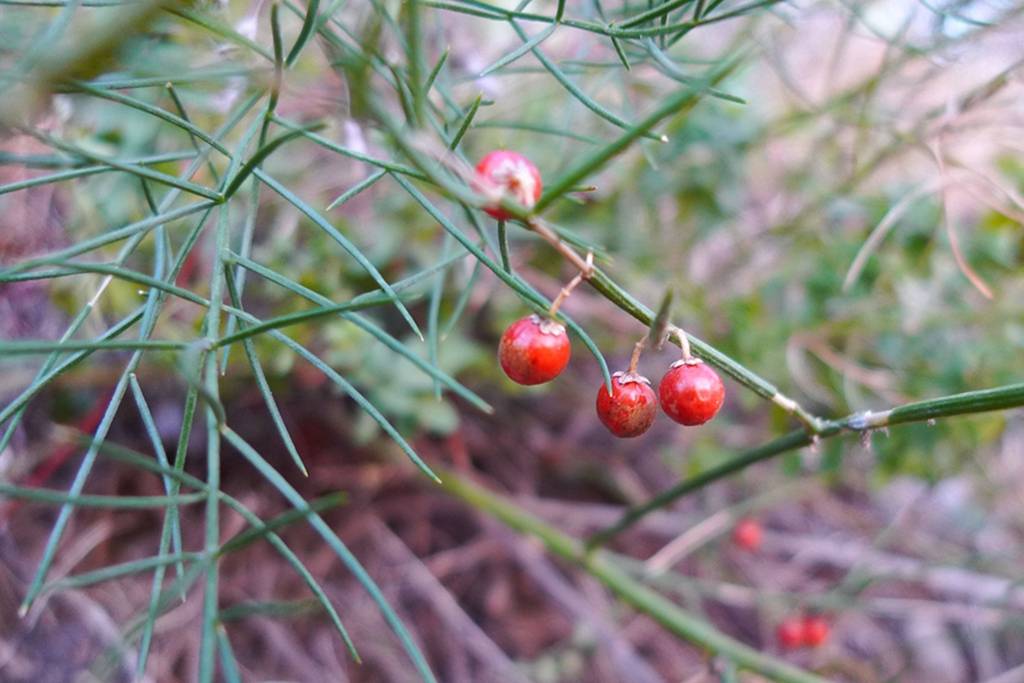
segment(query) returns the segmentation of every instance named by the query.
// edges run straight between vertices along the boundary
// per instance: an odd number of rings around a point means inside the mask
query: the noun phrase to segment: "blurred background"
[[[521,151],[551,180],[623,133],[589,106],[591,102],[634,123],[680,87],[739,54],[742,63],[691,109],[656,126],[669,141],[638,140],[545,214],[634,296],[653,309],[669,287],[676,296],[671,320],[772,382],[815,414],[832,417],[1020,381],[1024,373],[1024,136],[1024,3],[904,0],[699,4],[710,18],[672,42],[648,37],[621,42],[627,71],[607,35],[562,25],[529,53],[481,74],[547,24],[470,15],[484,5],[461,0],[421,7],[423,74],[448,50],[431,100],[452,132],[478,94],[482,102],[459,147],[471,163],[496,147]],[[1018,409],[913,424],[822,441],[743,470],[647,516],[609,545],[625,572],[690,613],[753,648],[835,681],[1024,682],[1024,414]],[[524,389],[503,377],[494,354],[503,328],[530,310],[514,292],[473,259],[388,175],[331,210],[325,207],[378,169],[308,138],[297,138],[264,159],[266,171],[319,212],[392,283],[454,258],[406,305],[437,346],[418,340],[393,305],[369,309],[364,315],[494,406],[489,415],[446,390],[439,400],[433,378],[361,328],[333,315],[284,330],[359,390],[425,460],[475,481],[564,532],[583,539],[670,486],[799,426],[788,414],[726,377],[726,405],[713,423],[683,429],[662,416],[640,439],[616,440],[599,424],[593,408],[602,370],[577,337],[570,368],[552,384]],[[294,465],[242,348],[233,348],[218,389],[227,420],[307,501],[331,495],[320,514],[373,576],[442,681],[634,682],[731,680],[732,669],[623,603],[591,574],[438,487],[411,465],[373,417],[322,372],[265,334],[251,345],[309,478]],[[132,680],[138,666],[138,637],[153,591],[153,567],[129,564],[155,555],[164,525],[164,510],[82,506],[71,516],[47,577],[50,585],[24,619],[17,615],[60,508],[14,496],[0,506],[0,681]],[[116,169],[31,181],[101,162],[167,155],[146,166],[177,177],[203,144],[162,119],[81,87],[58,88],[0,141],[0,266],[63,251],[151,214],[137,175]],[[373,600],[318,534],[301,522],[278,531],[334,603],[363,660],[357,665],[298,573],[264,540],[224,556],[219,565],[219,621],[243,681],[420,681]],[[211,135],[271,76],[269,3],[207,3],[158,18],[75,81],[181,113]],[[2,443],[0,481],[67,491],[121,379],[132,351],[102,349],[41,385]],[[250,259],[340,304],[378,284],[294,203],[245,184],[228,219],[234,236],[252,232]],[[359,81],[324,36],[314,36],[282,80],[276,124],[324,121],[320,136],[346,151],[405,164],[400,150],[359,104],[383,79]],[[64,277],[8,278],[0,286],[0,340],[56,340],[88,306],[78,337],[94,339],[146,301],[145,285],[88,271]],[[200,420],[182,446],[189,360],[154,349],[134,369],[151,415],[128,397],[111,416],[105,441],[153,457],[156,440],[195,477],[206,478],[207,433]],[[0,5],[5,112],[31,102],[20,89],[46,64],[41,44],[69,51],[123,11],[98,3]],[[196,680],[200,675],[203,599],[197,586],[155,620],[144,681]],[[402,64],[399,3],[321,3],[322,23],[349,44],[373,45],[383,63]],[[645,327],[584,284],[562,309],[592,336],[613,371],[624,368]],[[519,225],[509,225],[510,262],[518,275],[551,299],[574,273],[554,250]],[[265,520],[290,506],[235,449],[222,448],[220,487]],[[83,492],[111,496],[162,496],[161,476],[100,456]],[[245,309],[264,320],[309,308],[295,293],[250,272],[244,286]],[[174,279],[177,286],[208,298],[216,251],[212,219]],[[155,338],[190,341],[202,333],[205,308],[172,296],[160,311]],[[8,408],[34,383],[46,355],[1,356],[0,395]],[[804,615],[822,615],[830,633],[818,647],[784,648],[778,626]],[[568,1],[565,16],[603,24],[648,10],[649,4],[613,5]],[[183,549],[203,549],[206,507],[179,507]],[[445,202],[448,218],[493,240],[494,220]],[[659,379],[679,352],[670,348],[642,356],[640,372]],[[751,549],[731,536],[741,518],[757,520],[763,540]],[[305,9],[279,12],[286,47],[300,34]],[[230,173],[220,157],[190,178],[210,187]],[[244,532],[247,520],[225,508],[219,521],[221,539]],[[146,241],[124,263],[149,274],[156,244]],[[76,583],[73,577],[127,564],[134,571]],[[185,226],[168,223],[170,249],[184,255]],[[120,242],[91,253],[97,263],[113,262]],[[556,4],[538,0],[525,10],[551,17]],[[251,114],[224,144],[237,149]],[[677,3],[680,21],[692,17],[694,3]]]

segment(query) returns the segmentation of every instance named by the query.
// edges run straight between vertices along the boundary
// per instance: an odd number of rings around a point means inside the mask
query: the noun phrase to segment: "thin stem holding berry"
[[[647,338],[646,336],[635,344],[630,360],[627,372],[631,374],[635,373],[642,353],[646,346]]]
[[[682,359],[685,361],[689,361],[693,358],[687,334],[682,328],[677,327],[673,327],[670,332],[670,335],[675,335],[679,343],[682,353]]]
[[[589,279],[593,274],[595,269],[593,265],[592,254],[588,253],[588,258],[584,259],[570,246],[566,243],[552,230],[538,218],[532,216],[527,223],[527,227],[538,234],[541,238],[545,240],[582,273],[584,279]]]
[[[554,318],[564,302],[585,278],[589,277],[590,272],[593,270],[593,253],[589,251],[584,266],[560,292],[554,300],[549,308],[548,313],[551,318]]]

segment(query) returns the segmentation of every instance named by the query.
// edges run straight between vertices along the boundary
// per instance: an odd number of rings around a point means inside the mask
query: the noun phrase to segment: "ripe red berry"
[[[814,615],[804,617],[803,624],[803,639],[805,644],[810,647],[817,647],[822,645],[828,639],[830,632],[830,627],[827,621],[823,617]]]
[[[495,150],[484,156],[476,166],[478,191],[499,196],[501,192],[528,208],[532,207],[540,198],[542,190],[542,180],[537,167],[526,157],[516,152],[507,150]],[[499,206],[494,206],[483,209],[490,215],[499,220],[508,220],[513,216]]]
[[[599,388],[596,401],[596,408],[599,419],[612,434],[621,438],[627,438],[639,436],[648,430],[655,419],[657,407],[657,399],[648,379],[636,373],[628,372],[617,372],[612,375],[612,393],[609,394],[604,384]]]
[[[535,314],[520,319],[509,326],[502,335],[499,347],[499,361],[502,368],[509,378],[522,385],[534,385],[548,382],[560,374],[568,363],[571,352],[571,346],[564,326],[552,320],[542,319]]]
[[[662,379],[659,388],[659,394],[661,405],[665,413],[673,420],[684,425],[693,426],[702,424],[713,418],[723,404],[725,391],[723,383],[715,371],[698,359],[688,359],[675,362]]]
[[[732,535],[733,542],[742,549],[753,552],[760,548],[762,540],[762,529],[759,522],[750,518],[746,518],[739,521],[733,530]]]
[[[805,644],[806,640],[804,624],[803,620],[795,617],[784,619],[777,627],[777,638],[780,645],[783,649],[796,649],[801,647]]]

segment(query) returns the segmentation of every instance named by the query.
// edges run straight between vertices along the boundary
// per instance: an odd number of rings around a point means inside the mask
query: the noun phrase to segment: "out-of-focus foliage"
[[[97,264],[150,275],[189,251],[174,285],[203,298],[217,293],[261,321],[315,307],[296,293],[302,286],[338,303],[444,265],[399,293],[416,325],[393,300],[363,312],[366,326],[331,314],[281,330],[339,375],[330,382],[272,333],[252,338],[252,355],[235,342],[222,376],[210,344],[242,325],[216,307],[170,296],[150,336],[187,347],[146,351],[125,368],[120,351],[60,371],[52,417],[74,412],[76,385],[142,384],[196,391],[192,406],[153,418],[177,471],[185,471],[190,440],[205,441],[209,482],[203,552],[219,547],[219,440],[223,438],[298,508],[304,497],[221,422],[246,395],[282,403],[277,436],[288,446],[290,392],[310,389],[344,407],[346,436],[372,449],[386,434],[416,459],[410,441],[461,437],[466,421],[525,422],[532,400],[571,409],[548,418],[552,434],[604,448],[589,412],[603,373],[579,342],[570,372],[551,388],[512,388],[496,367],[493,348],[503,326],[539,303],[526,301],[524,281],[552,299],[574,272],[557,251],[520,223],[508,226],[516,287],[479,265],[397,181],[407,179],[493,260],[499,260],[495,222],[451,191],[472,189],[464,170],[489,150],[505,146],[527,155],[551,184],[686,88],[701,90],[692,107],[674,111],[583,180],[590,186],[557,198],[544,215],[637,299],[653,307],[669,287],[675,294],[674,322],[765,378],[820,417],[833,417],[1020,381],[1024,367],[1024,164],[1020,163],[1024,94],[1020,48],[1023,6],[1007,2],[674,2],[665,20],[629,20],[660,9],[658,3],[542,2],[503,8],[466,0],[389,3],[197,3],[156,18],[86,64],[61,65],[60,59],[127,15],[102,1],[47,8],[0,0],[0,115],[10,134],[0,147],[0,269],[83,243],[172,207],[209,198],[211,218],[172,220],[121,258],[121,241],[34,268]],[[91,339],[154,299],[156,288],[100,272],[21,281],[4,269],[7,291],[35,297],[12,321],[5,337],[46,341],[96,304],[74,338]],[[874,486],[904,475],[936,482],[976,467],[975,454],[1004,438],[1007,416],[995,413],[866,434]],[[726,410],[702,430],[663,430],[630,457],[658,459],[683,480],[795,426],[793,417],[731,380]],[[614,370],[623,366],[644,327],[584,285],[563,308],[596,342]],[[802,476],[816,468],[842,481],[844,462],[863,452],[855,440],[836,439],[779,460],[786,473]],[[636,496],[598,456],[578,466],[581,480],[631,501]],[[82,465],[35,578],[38,591],[92,465]],[[528,668],[540,678],[578,672],[575,648],[536,657]],[[216,568],[190,575],[208,581],[203,617],[204,649],[219,627]],[[17,357],[2,394],[18,395],[40,366]],[[470,416],[472,392],[511,397],[495,417]],[[373,591],[330,528],[319,526],[320,539]],[[640,368],[655,380],[675,355],[668,350],[646,353]],[[152,630],[167,558],[159,559],[147,627]],[[17,188],[11,184],[62,171],[83,174]],[[336,208],[331,203],[380,171],[389,171]],[[217,137],[209,159],[187,178],[179,177]],[[224,182],[255,157],[254,174],[234,185]],[[444,54],[446,62],[423,99],[419,89]],[[173,515],[165,515],[161,554],[182,550],[168,546]],[[239,281],[246,257],[268,270]],[[451,154],[447,146],[470,114],[473,121]],[[206,434],[190,433],[191,409],[206,422]],[[204,650],[201,679],[213,676],[212,649]],[[712,92],[702,79],[725,73]],[[659,21],[677,29],[660,36]]]

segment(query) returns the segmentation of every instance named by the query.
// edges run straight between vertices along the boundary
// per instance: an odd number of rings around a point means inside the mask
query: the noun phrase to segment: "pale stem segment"
[[[546,241],[574,266],[579,270],[582,275],[583,279],[589,279],[594,271],[592,252],[585,260],[571,246],[566,243],[552,230],[537,217],[530,217],[526,223],[527,227],[536,233]]]
[[[549,308],[548,313],[551,318],[555,318],[557,313],[564,302],[585,278],[589,278],[593,270],[593,253],[589,251],[586,260],[582,262],[583,266],[580,270],[560,292],[554,300]]]
[[[647,338],[646,334],[644,337],[635,344],[630,360],[627,372],[629,374],[635,373],[642,353],[646,346]]]
[[[687,333],[681,328],[674,326],[669,329],[671,331],[668,333],[676,338],[682,352],[682,359],[685,361],[691,361],[693,358]]]

